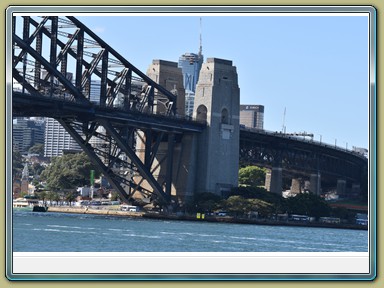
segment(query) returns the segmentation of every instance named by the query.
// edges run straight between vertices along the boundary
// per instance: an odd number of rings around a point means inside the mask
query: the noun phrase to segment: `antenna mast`
[[[282,129],[282,133],[284,133],[285,135],[286,131],[285,122],[286,110],[286,106],[284,109],[283,120]]]
[[[199,53],[200,58],[202,54],[202,19],[200,16],[200,42]]]

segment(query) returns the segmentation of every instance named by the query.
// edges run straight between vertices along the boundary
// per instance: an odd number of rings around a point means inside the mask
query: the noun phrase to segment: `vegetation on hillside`
[[[41,180],[46,181],[47,187],[50,190],[72,189],[81,186],[90,185],[90,171],[95,169],[95,177],[99,177],[99,173],[97,172],[97,168],[91,163],[88,157],[85,153],[78,153],[76,154],[70,154],[64,155],[60,157],[56,157],[52,158],[51,164],[41,173]]]
[[[256,214],[260,218],[275,218],[279,215],[295,214],[311,216],[317,219],[321,217],[335,217],[352,221],[354,213],[344,208],[330,206],[324,199],[319,196],[312,193],[301,193],[293,197],[285,198],[279,195],[269,192],[263,187],[264,179],[266,173],[265,169],[254,166],[249,166],[239,169],[239,187],[232,189],[230,194],[226,198],[222,198],[215,194],[211,193],[202,193],[195,196],[194,200],[188,207],[187,212],[198,212],[211,213],[219,211],[224,211],[232,216],[239,217],[251,217]]]
[[[31,154],[36,154],[40,156],[43,156],[44,154],[44,144],[38,143],[40,144],[34,144],[36,145],[32,146],[28,149],[28,153]]]

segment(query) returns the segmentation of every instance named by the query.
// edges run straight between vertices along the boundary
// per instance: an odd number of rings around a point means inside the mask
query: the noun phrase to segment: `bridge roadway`
[[[367,158],[358,153],[321,142],[286,135],[282,133],[250,128],[240,127],[240,162],[271,168],[277,166],[284,168],[284,173],[293,177],[298,176],[308,176],[313,173],[320,172],[323,181],[334,183],[339,179],[343,179],[354,182],[359,182],[364,169],[367,169]],[[24,117],[30,116],[72,119],[72,121],[89,122],[99,119],[105,119],[118,125],[132,126],[141,129],[171,132],[178,134],[187,133],[201,133],[205,127],[205,123],[192,120],[184,117],[168,116],[142,113],[133,111],[125,111],[117,108],[103,107],[89,103],[77,103],[63,99],[49,97],[14,91],[12,99],[13,116]]]
[[[337,180],[345,180],[354,183],[361,183],[361,178],[368,169],[368,160],[364,155],[332,145],[320,142],[287,135],[282,133],[242,127],[240,130],[240,163],[244,163],[256,165],[269,168],[276,167],[283,168],[284,172],[292,177],[300,177],[320,173],[322,181],[328,182],[329,185],[335,186]]]
[[[13,117],[44,117],[70,119],[80,122],[90,122],[96,119],[106,119],[115,124],[135,127],[139,129],[149,129],[159,131],[178,133],[192,132],[193,133],[200,132],[205,128],[206,124],[200,121],[193,120],[186,117],[181,117],[174,115],[148,114],[131,110],[127,110],[111,107],[101,107],[90,102],[80,103],[75,102],[53,97],[49,97],[38,94],[33,95],[16,91],[14,91],[12,99]]]

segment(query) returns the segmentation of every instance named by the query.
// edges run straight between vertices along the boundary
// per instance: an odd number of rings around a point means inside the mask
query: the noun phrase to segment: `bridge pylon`
[[[238,79],[236,67],[232,65],[232,61],[214,58],[208,58],[206,63],[203,63],[196,89],[193,117],[207,122],[207,127],[198,137],[197,158],[196,193],[209,192],[224,196],[228,194],[232,187],[237,187],[238,183],[239,155],[239,123],[240,103]]]
[[[193,197],[193,193],[195,178],[195,162],[194,158],[195,153],[196,139],[194,133],[183,132],[183,133],[170,131],[160,132],[154,129],[139,133],[136,139],[136,145],[139,156],[142,161],[152,173],[155,178],[163,187],[166,194],[173,199],[173,205],[184,202],[188,199]],[[153,60],[151,65],[147,68],[147,75],[154,81],[173,93],[177,98],[177,105],[176,110],[178,116],[184,117],[185,112],[185,91],[183,85],[183,77],[181,69],[177,67],[177,63],[163,60]],[[165,112],[166,107],[161,105],[161,103],[155,103],[154,108],[154,113],[161,114]],[[140,175],[136,175],[135,181],[141,183],[142,186],[150,190],[150,185]],[[150,154],[151,148],[156,145],[157,154],[153,155]]]
[[[321,176],[320,172],[316,172],[318,173],[312,173],[310,176],[310,189],[309,187],[310,192],[311,192],[316,195],[320,195],[321,193]]]

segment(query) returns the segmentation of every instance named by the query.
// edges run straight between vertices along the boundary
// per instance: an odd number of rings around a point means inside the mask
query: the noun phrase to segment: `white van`
[[[138,206],[122,205],[120,209],[121,209],[121,211],[137,212],[139,211],[139,207]]]

